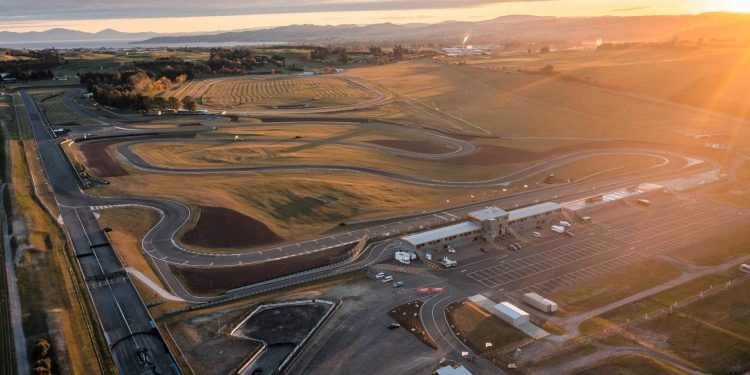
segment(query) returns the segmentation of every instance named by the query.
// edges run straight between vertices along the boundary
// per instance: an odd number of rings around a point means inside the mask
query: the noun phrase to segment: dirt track
[[[354,245],[349,244],[291,258],[272,261],[237,267],[206,268],[169,266],[185,283],[187,287],[191,292],[203,295],[212,294],[294,273],[300,272],[338,262],[346,257]]]
[[[183,235],[182,241],[188,244],[208,248],[242,248],[279,242],[284,239],[275,233],[262,222],[233,210],[221,207],[201,206],[197,224]]]

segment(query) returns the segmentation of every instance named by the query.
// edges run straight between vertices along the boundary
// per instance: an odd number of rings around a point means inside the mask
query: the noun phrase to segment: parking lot
[[[550,236],[546,228],[544,238],[524,241],[525,247],[519,251],[506,253],[507,257],[494,256],[466,264],[462,272],[468,278],[485,288],[497,290],[547,293],[558,288],[603,275],[638,263],[655,256],[676,250],[706,238],[750,227],[750,213],[734,207],[714,202],[696,199],[688,195],[663,195],[654,200],[653,207],[644,207],[633,204],[612,206],[592,213],[593,222],[589,224],[575,223],[572,230],[576,233],[576,237]],[[530,232],[520,235],[529,240]]]
[[[467,274],[467,276],[487,287],[493,288],[549,270],[576,262],[581,260],[610,250],[606,241],[594,238],[586,238],[541,252],[481,269]]]

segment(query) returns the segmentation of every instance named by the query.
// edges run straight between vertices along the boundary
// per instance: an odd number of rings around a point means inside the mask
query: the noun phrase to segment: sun
[[[717,2],[717,8],[721,8],[723,10],[734,12],[750,13],[750,0],[721,0]]]

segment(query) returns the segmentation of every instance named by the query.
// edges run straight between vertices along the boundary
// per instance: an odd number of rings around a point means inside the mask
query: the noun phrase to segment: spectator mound
[[[187,244],[207,248],[241,248],[268,244],[284,240],[263,223],[251,217],[246,216],[236,211],[222,207],[200,206],[200,214],[197,224],[183,235],[182,241]]]

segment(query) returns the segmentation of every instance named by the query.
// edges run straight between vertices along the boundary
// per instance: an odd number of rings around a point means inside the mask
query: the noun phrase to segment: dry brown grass
[[[141,246],[141,240],[145,235],[160,219],[160,215],[156,210],[144,207],[131,206],[113,208],[96,211],[99,216],[98,220],[101,226],[113,229],[107,234],[124,266],[133,268],[138,270],[158,285],[167,290],[154,270],[147,256]]]
[[[596,308],[629,296],[641,291],[664,283],[679,276],[681,272],[676,267],[659,260],[647,260],[635,265],[626,267],[603,276],[597,277],[554,292],[548,297],[560,304],[560,311],[565,314],[574,314],[592,310]]]
[[[313,106],[327,106],[347,104],[355,104],[373,97],[371,93],[342,79],[330,77],[283,77],[277,78],[235,77],[230,79],[221,79],[211,85],[200,99],[202,104],[206,106],[225,109],[230,108],[248,109],[259,108],[268,108],[273,106],[306,103]]]
[[[32,253],[27,253],[25,258],[27,262],[17,270],[22,301],[25,333],[31,336],[44,336],[57,329],[65,334],[66,348],[71,372],[75,374],[85,374],[97,372],[99,368],[91,337],[85,332],[88,332],[83,316],[85,307],[78,303],[73,276],[68,273],[65,251],[66,243],[62,231],[48,214],[35,200],[30,176],[27,169],[26,156],[20,142],[10,142],[9,154],[12,164],[12,179],[14,211],[24,219],[26,229],[30,235],[29,242],[37,250]],[[60,320],[61,327],[47,327],[47,315],[56,310],[64,311],[68,318]],[[36,159],[32,155],[29,160]]]
[[[466,67],[449,66],[421,60],[383,66],[352,69],[345,74],[377,82],[403,96],[419,100],[427,108],[437,108],[452,115],[465,119],[498,135],[590,137],[612,137],[661,142],[668,138],[671,142],[680,142],[688,139],[686,134],[712,133],[737,129],[737,124],[715,119],[707,119],[680,108],[647,102],[640,99],[609,93],[584,85],[564,82],[544,77]]]
[[[409,175],[448,181],[478,181],[499,177],[513,170],[521,168],[529,163],[488,166],[477,166],[470,168],[458,168],[448,163],[407,158],[367,149],[337,145],[318,145],[290,142],[270,144],[245,143],[232,141],[196,142],[164,141],[166,142],[152,142],[133,145],[131,149],[144,159],[154,165],[177,167],[207,168],[221,166],[258,166],[324,164],[342,166],[358,166],[374,168]]]
[[[443,189],[407,184],[357,173],[319,171],[315,173],[302,172],[252,173],[245,174],[167,175],[148,173],[134,173],[128,176],[111,178],[111,185],[92,189],[91,192],[104,195],[145,196],[168,198],[187,203],[192,206],[211,206],[228,207],[261,221],[282,237],[298,240],[314,237],[318,234],[330,230],[343,221],[372,219],[442,208],[472,201],[471,194],[479,199],[502,194],[501,189],[472,189],[471,193],[464,189]],[[330,203],[309,207],[308,200],[315,197],[326,197]]]

